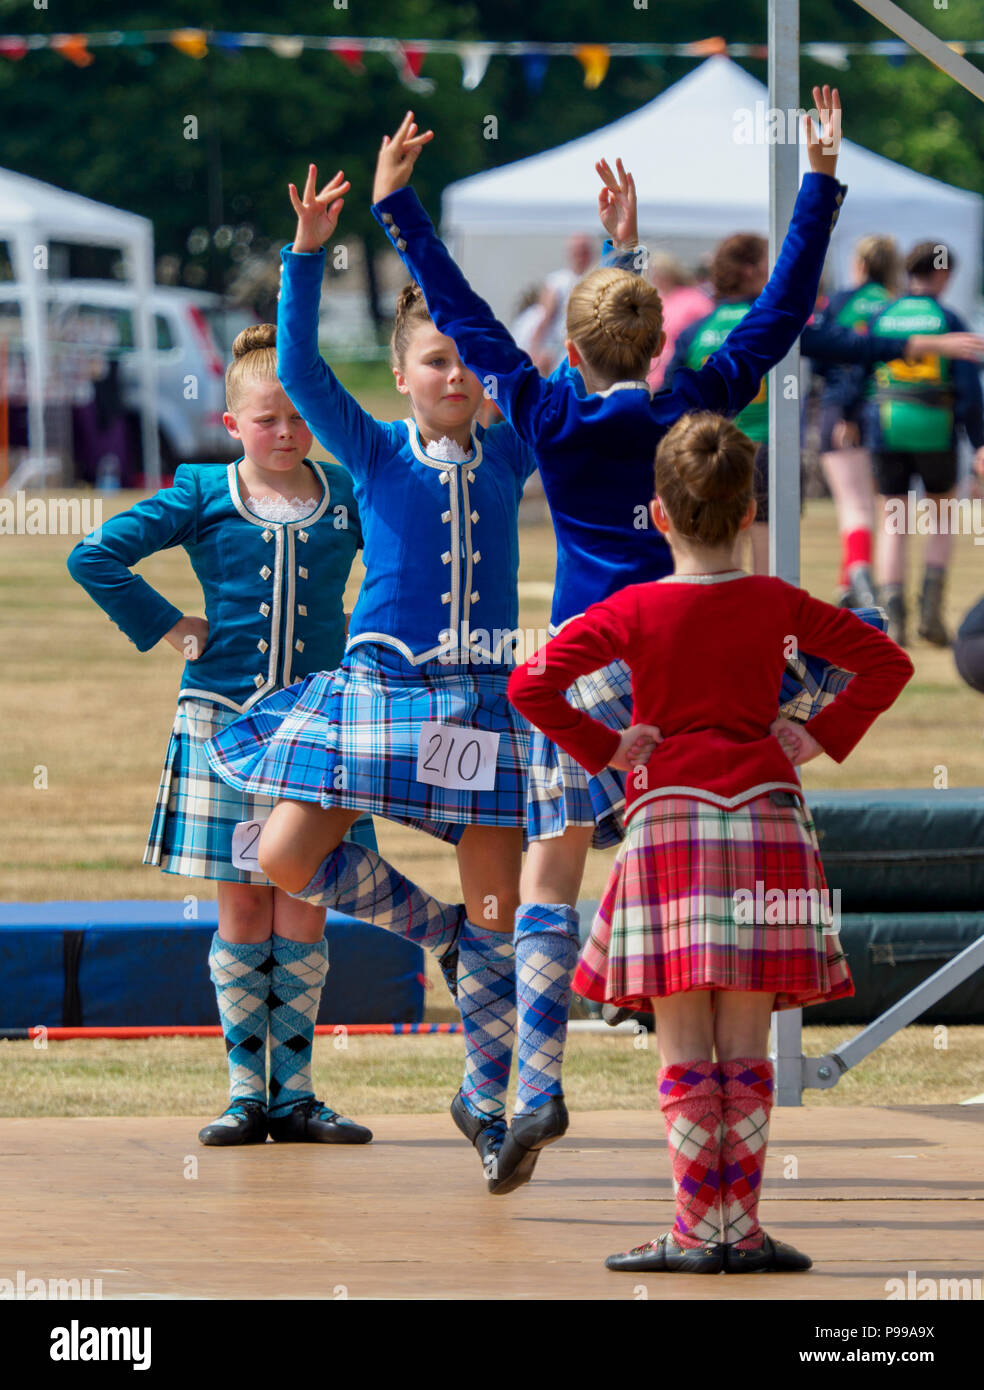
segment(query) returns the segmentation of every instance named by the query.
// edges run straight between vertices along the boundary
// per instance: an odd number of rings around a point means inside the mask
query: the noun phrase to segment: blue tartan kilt
[[[267,818],[275,805],[274,798],[244,794],[216,776],[203,752],[206,742],[240,717],[236,711],[206,700],[186,699],[179,702],[165,759],[143,863],[173,874],[263,886],[271,883],[264,875],[237,868],[232,864],[232,838],[236,823]],[[373,849],[377,846],[371,818],[363,817],[351,827],[346,838]]]
[[[264,700],[216,736],[204,750],[214,771],[244,794],[315,802],[324,807],[344,807],[380,815],[455,844],[471,823],[524,829],[526,822],[526,788],[531,728],[506,697],[509,667],[445,664],[436,660],[413,666],[393,649],[364,643],[348,652],[337,671],[316,673]],[[420,727],[426,720],[500,734],[495,784],[491,790],[455,789],[418,782],[416,775]]]
[[[595,826],[591,847],[603,849],[619,844],[624,837],[625,774],[607,766],[598,775],[590,775],[579,763],[535,728],[531,740],[529,786],[527,805],[527,834],[530,841],[558,838],[571,826]],[[624,730],[632,724],[631,673],[623,661],[616,661],[598,671],[579,678],[565,693],[570,704],[615,730]]]

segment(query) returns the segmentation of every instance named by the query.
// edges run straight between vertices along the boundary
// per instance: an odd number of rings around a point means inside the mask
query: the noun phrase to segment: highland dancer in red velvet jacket
[[[666,435],[657,452],[652,520],[673,548],[675,573],[655,582],[630,586],[587,609],[510,678],[509,697],[521,712],[593,774],[607,765],[626,770],[626,834],[573,982],[574,991],[594,1000],[634,1005],[653,999],[662,1066],[658,1081],[677,1193],[674,1230],[607,1262],[611,1269],[708,1272],[809,1268],[809,1258],[766,1235],[757,1215],[774,1081],[766,1050],[770,1011],[849,995],[853,989],[830,906],[813,826],[794,768],[823,752],[842,762],[881,712],[892,704],[912,674],[911,661],[890,639],[848,611],[830,606],[779,579],[745,574],[734,559],[739,533],[752,523],[752,443],[731,424],[707,413],[685,417]],[[830,704],[803,725],[774,717],[785,664],[800,647],[856,674]],[[568,703],[563,694],[580,677],[620,658],[630,667],[636,724],[621,734]]]

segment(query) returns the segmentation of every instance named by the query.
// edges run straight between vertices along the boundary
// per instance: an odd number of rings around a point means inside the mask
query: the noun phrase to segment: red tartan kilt
[[[633,813],[573,981],[574,992],[590,1000],[646,1009],[650,999],[700,989],[775,992],[777,1010],[852,995],[854,989],[830,912],[837,906],[828,894],[812,820],[804,803],[778,804],[783,794],[765,793],[731,811],[689,797],[664,797],[648,802]]]

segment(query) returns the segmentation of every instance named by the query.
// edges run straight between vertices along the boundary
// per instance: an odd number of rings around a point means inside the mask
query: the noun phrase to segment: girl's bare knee
[[[296,892],[303,888],[312,876],[311,872],[305,873],[303,864],[299,862],[296,853],[282,835],[276,835],[265,837],[264,833],[261,837],[257,847],[257,858],[261,871],[278,887],[289,893]]]
[[[272,933],[272,892],[266,886],[220,882],[219,887],[219,934],[222,939],[245,944],[256,943],[266,940]]]

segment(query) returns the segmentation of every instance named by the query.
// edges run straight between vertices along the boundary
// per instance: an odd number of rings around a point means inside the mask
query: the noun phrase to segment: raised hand
[[[633,176],[625,171],[621,159],[616,159],[617,179],[606,160],[602,159],[594,165],[604,185],[599,193],[599,216],[603,226],[616,247],[634,247],[638,244],[637,199]]]
[[[778,740],[784,752],[794,766],[798,766],[820,755],[824,751],[822,747],[806,730],[802,724],[780,717],[775,720],[770,727],[770,731]]]
[[[384,135],[378,156],[372,195],[373,203],[378,203],[387,196],[408,184],[416,161],[424,144],[433,139],[434,133],[431,129],[419,134],[412,111],[408,111],[393,137]]]
[[[644,724],[637,724],[629,727],[621,736],[619,745],[614,755],[610,760],[609,765],[619,770],[630,772],[636,767],[647,762],[657,744],[664,739],[658,727]]]
[[[818,132],[809,114],[804,114],[803,119],[811,171],[834,176],[841,137],[841,103],[838,89],[826,86],[813,88],[813,102],[820,120],[820,128]]]
[[[344,177],[343,171],[339,171],[320,193],[316,193],[317,181],[317,167],[312,163],[309,168],[303,196],[299,196],[296,187],[292,183],[288,185],[291,201],[298,218],[297,230],[292,248],[298,252],[310,252],[318,250],[334,232],[344,203],[342,195],[350,190],[350,184]]]

